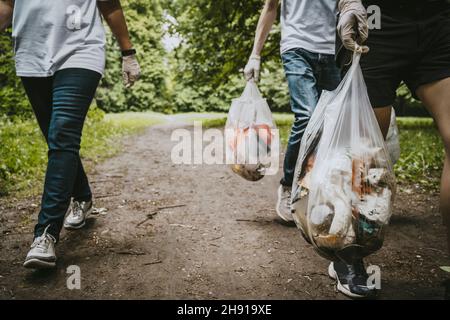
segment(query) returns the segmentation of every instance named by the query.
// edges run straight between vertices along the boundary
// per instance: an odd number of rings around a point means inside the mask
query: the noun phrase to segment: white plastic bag
[[[396,119],[396,114],[394,109],[392,109],[391,118],[390,128],[389,129],[386,140],[387,147],[391,158],[392,164],[396,164],[397,162],[400,158],[401,149],[400,148],[399,136],[399,132]]]
[[[354,259],[366,256],[380,249],[383,243],[384,227],[389,223],[396,187],[395,178],[389,153],[370,103],[363,77],[359,64],[360,54],[354,54],[353,64],[336,90],[332,92],[323,92],[304,134],[301,144],[293,186],[292,201],[294,212],[293,216],[304,237],[310,242],[321,255],[331,260],[343,260],[351,263]]]
[[[275,148],[272,147],[278,142],[275,133],[276,126],[273,120],[271,112],[266,100],[262,97],[255,82],[251,80],[247,82],[245,89],[241,97],[233,100],[228,116],[225,129],[227,145],[227,162],[231,164],[231,169],[237,174],[250,181],[256,181],[262,179],[266,173],[266,169],[271,166],[271,153]]]

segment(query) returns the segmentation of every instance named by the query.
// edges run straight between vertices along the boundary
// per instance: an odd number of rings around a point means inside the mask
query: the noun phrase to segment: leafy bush
[[[397,98],[395,103],[395,107],[397,115],[400,116],[423,117],[429,117],[430,115],[427,110],[423,107],[422,103],[414,98],[409,90],[403,82],[397,90]]]
[[[32,115],[31,108],[25,94],[23,87],[19,78],[15,74],[15,66],[13,58],[13,53],[10,29],[9,31],[0,35],[0,115],[28,117]]]
[[[440,178],[443,169],[444,149],[442,141],[436,129],[432,128],[411,129],[400,129],[400,133],[401,155],[400,159],[395,166],[395,172],[400,183],[413,184],[417,184],[427,189],[434,190],[439,190]]]
[[[27,192],[33,194],[41,187],[47,162],[47,146],[37,124],[34,119],[17,119],[13,121],[4,115],[0,120],[0,196],[13,192]],[[124,135],[133,133],[143,128],[160,121],[160,117],[152,115],[146,117],[142,114],[138,114],[114,117],[105,116],[105,113],[94,105],[90,108],[83,132],[81,151],[81,156],[90,163],[95,162],[115,154],[119,151],[121,146],[119,138]]]
[[[12,189],[24,189],[32,187],[36,180],[43,180],[43,166],[46,162],[47,157],[46,150],[46,145],[35,120],[27,120],[17,119],[13,121],[3,116],[0,123],[0,140],[1,144],[0,153],[0,196],[5,194]]]
[[[440,183],[440,179],[443,168],[444,150],[443,144],[438,132],[435,127],[432,118],[398,118],[399,132],[400,136],[401,154],[400,158],[394,168],[399,184],[416,184],[423,188],[434,191],[439,189]],[[282,144],[286,146],[290,131],[290,124],[286,123],[285,119],[278,122]]]
[[[432,118],[428,118],[406,117],[397,117],[397,121],[399,129],[431,129],[436,127]]]
[[[399,117],[397,120],[399,128],[401,149],[401,156],[395,167],[396,176],[400,184],[416,184],[428,190],[434,191],[439,189],[439,182],[443,167],[444,149],[442,141],[432,119],[430,118],[405,118]],[[292,114],[274,114],[275,121],[280,132],[280,139],[283,146],[287,145],[293,118]],[[203,123],[207,127],[224,127],[226,120],[226,116],[220,119],[207,120]]]
[[[125,12],[132,41],[138,53],[138,57],[142,72],[140,79],[131,90],[125,89],[122,83],[120,51],[116,41],[108,28],[106,72],[98,91],[96,100],[99,107],[108,112],[139,111],[145,110],[164,111],[169,108],[166,85],[167,69],[164,49],[161,42],[163,34],[163,13],[159,1],[137,0],[123,0],[122,4]]]
[[[263,1],[259,0],[153,0],[121,0],[133,42],[138,52],[138,56],[142,69],[142,78],[131,91],[123,88],[121,77],[120,51],[108,27],[107,46],[107,64],[105,76],[97,93],[96,101],[98,106],[107,112],[115,112],[151,110],[169,113],[182,112],[227,111],[232,99],[240,95],[245,84],[243,79],[241,70],[245,65],[252,48],[256,26]],[[273,110],[277,112],[290,112],[288,91],[279,52],[280,26],[276,23],[264,48],[262,60],[262,70],[260,88]],[[10,33],[0,34],[0,115],[27,117],[31,116],[31,109],[19,79],[15,75]],[[397,110],[399,115],[426,116],[428,112],[414,99],[403,84],[398,90]],[[166,52],[161,41],[167,34],[167,30],[181,41],[181,45],[172,52]],[[166,19],[167,14],[172,15],[176,19]]]

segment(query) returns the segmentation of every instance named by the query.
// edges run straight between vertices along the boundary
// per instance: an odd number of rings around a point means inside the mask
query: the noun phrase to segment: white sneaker
[[[56,264],[55,245],[56,240],[53,236],[47,233],[48,225],[41,236],[34,239],[32,246],[26,257],[26,259],[23,265],[25,268],[38,269],[54,268]]]
[[[282,185],[280,185],[278,189],[278,199],[276,207],[276,211],[279,217],[285,221],[290,222],[294,221],[292,214],[291,197],[291,187],[287,187]]]
[[[64,225],[65,229],[79,229],[83,227],[87,218],[91,213],[93,208],[92,201],[82,202],[74,201],[70,209],[69,208],[69,213],[65,220]]]

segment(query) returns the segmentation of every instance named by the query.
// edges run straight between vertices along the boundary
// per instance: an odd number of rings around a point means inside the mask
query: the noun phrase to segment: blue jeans
[[[341,80],[341,74],[340,70],[336,65],[334,55],[321,54],[310,52],[301,48],[288,50],[282,54],[282,60],[289,87],[291,108],[295,118],[292,127],[288,143],[284,161],[284,175],[280,184],[287,186],[292,186],[301,140],[310,118],[316,106],[321,94],[322,90],[332,91],[337,87]]]
[[[33,109],[39,125],[48,145],[48,162],[40,212],[35,230],[35,237],[42,235],[45,228],[50,225],[48,232],[58,240],[62,225],[72,197],[79,201],[89,201],[92,197],[87,177],[83,168],[79,154],[83,126],[90,105],[93,99],[101,77],[99,73],[84,69],[73,68],[57,71],[54,76],[42,78],[22,77],[22,82]]]

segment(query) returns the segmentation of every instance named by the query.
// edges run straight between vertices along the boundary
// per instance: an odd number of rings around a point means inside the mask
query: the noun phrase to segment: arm
[[[254,44],[252,54],[255,55],[260,56],[265,43],[271,30],[274,23],[277,17],[278,11],[278,6],[279,0],[266,0],[266,2],[263,9],[258,22]]]
[[[8,27],[11,25],[13,12],[14,5],[14,1],[12,0],[0,0],[0,32],[2,32]]]
[[[257,27],[256,32],[252,53],[248,62],[244,70],[244,75],[247,80],[253,79],[258,82],[259,76],[261,60],[261,53],[268,36],[277,17],[279,0],[266,0],[265,4],[260,16]]]
[[[109,26],[112,32],[117,40],[123,55],[122,60],[122,74],[125,87],[129,88],[139,79],[141,71],[135,53],[132,52],[133,46],[131,41],[124,14],[119,0],[110,0],[102,1],[97,1],[99,10]],[[123,53],[128,50],[127,54]]]
[[[129,50],[133,48],[130,38],[126,22],[121,4],[119,0],[111,0],[107,1],[98,1],[98,7],[101,13],[111,30],[118,42],[119,46],[122,51]]]

